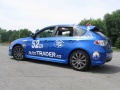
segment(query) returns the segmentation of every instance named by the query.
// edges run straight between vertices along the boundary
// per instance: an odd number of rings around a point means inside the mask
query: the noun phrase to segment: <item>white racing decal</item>
[[[42,56],[50,57],[61,58],[61,55],[57,55],[55,52],[51,52],[39,51],[29,51],[28,53],[29,55]]]
[[[94,52],[92,57],[94,57],[92,58],[96,60],[100,58],[100,54],[96,51],[97,52]]]
[[[27,40],[23,40],[22,43],[22,47],[25,48],[26,46],[26,44]]]
[[[42,43],[41,45],[39,40],[33,40],[32,43],[32,48],[43,48],[43,44]]]
[[[87,30],[90,30],[90,26],[87,26]]]
[[[81,36],[79,37],[83,38],[96,38],[90,33],[85,34],[87,35]]]
[[[54,46],[58,48],[62,48],[64,43],[62,40],[57,40],[54,42]]]

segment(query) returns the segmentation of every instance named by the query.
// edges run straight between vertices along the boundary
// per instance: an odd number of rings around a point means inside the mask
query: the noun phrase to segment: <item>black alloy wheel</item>
[[[24,51],[22,46],[15,46],[13,49],[13,55],[14,59],[19,60],[23,60],[24,58]]]
[[[90,67],[90,62],[88,54],[84,51],[78,50],[76,51],[75,51],[71,54],[70,59],[70,64],[73,68],[73,69],[81,71],[88,70]]]

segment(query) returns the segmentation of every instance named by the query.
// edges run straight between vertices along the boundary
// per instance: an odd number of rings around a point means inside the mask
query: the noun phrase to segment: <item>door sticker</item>
[[[57,40],[54,42],[54,46],[58,48],[62,48],[64,46],[64,42],[61,40]]]
[[[40,40],[33,40],[32,43],[32,48],[43,48],[43,44],[40,44]]]
[[[26,46],[26,44],[27,40],[23,40],[22,43],[22,47],[25,48]]]
[[[95,59],[96,60],[100,58],[100,56],[99,52],[95,51],[92,56],[94,60]]]
[[[54,52],[41,51],[28,51],[28,54],[31,55],[38,56],[49,57],[58,58],[62,58],[62,56],[57,54]]]

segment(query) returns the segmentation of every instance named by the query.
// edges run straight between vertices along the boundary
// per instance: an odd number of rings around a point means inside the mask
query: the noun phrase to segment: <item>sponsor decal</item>
[[[26,46],[26,44],[27,40],[23,40],[22,43],[22,47],[25,48]]]
[[[87,26],[87,30],[90,30],[90,26]]]
[[[89,22],[85,25],[87,26],[87,30],[91,30],[90,29],[91,24]]]
[[[91,33],[87,33],[83,36],[80,37],[82,38],[95,38]]]
[[[57,40],[54,42],[54,46],[58,48],[62,48],[64,45],[63,46],[64,42],[61,40]]]
[[[28,53],[29,55],[40,56],[50,57],[61,58],[61,55],[57,55],[55,52],[51,52],[41,51],[28,51]]]
[[[96,60],[100,58],[100,56],[99,52],[95,51],[97,52],[94,52],[92,56],[94,60],[95,59]]]
[[[43,44],[40,44],[40,40],[33,40],[32,43],[32,48],[43,48]]]
[[[92,33],[87,33],[83,36],[76,36],[76,39],[77,41],[81,39],[92,39],[97,38],[93,36]]]

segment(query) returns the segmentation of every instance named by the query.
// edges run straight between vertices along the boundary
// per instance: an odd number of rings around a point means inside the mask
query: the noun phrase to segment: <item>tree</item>
[[[18,31],[14,30],[12,34],[9,38],[9,40],[11,43],[14,39],[15,40],[19,38],[18,33]]]
[[[120,37],[118,37],[115,44],[115,47],[120,48]]]
[[[109,36],[112,41],[113,47],[115,45],[115,41],[116,41],[120,34],[120,10],[115,10],[117,11],[112,12],[112,14],[107,13],[107,14],[104,15],[104,21],[106,26],[108,38]]]
[[[32,32],[27,29],[20,29],[19,31],[17,30],[8,30],[0,28],[0,33],[1,39],[0,37],[0,42],[4,43],[5,42],[12,42],[14,40],[19,38],[19,34],[22,39],[22,37],[26,37],[29,36]]]
[[[20,38],[27,37],[32,33],[32,32],[27,29],[21,29],[19,30],[20,36]]]

